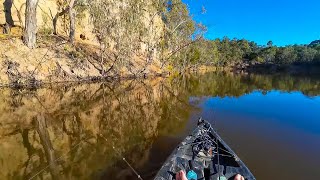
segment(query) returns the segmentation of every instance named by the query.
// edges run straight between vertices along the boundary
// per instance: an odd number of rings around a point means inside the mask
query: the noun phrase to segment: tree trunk
[[[37,7],[39,0],[27,0],[26,3],[25,19],[25,23],[24,36],[23,41],[26,46],[30,48],[35,48],[36,44],[37,23],[36,13]]]
[[[57,12],[57,13],[53,19],[53,34],[57,35],[57,22],[59,17],[67,13],[68,11],[69,13],[69,7],[68,7],[64,9],[60,12]]]
[[[56,35],[57,35],[57,23],[59,15],[59,13],[57,13],[53,19],[53,34]]]
[[[3,31],[4,34],[10,34],[11,30],[11,27],[7,22],[4,26]]]
[[[75,34],[75,19],[76,13],[73,6],[74,6],[74,4],[75,0],[71,0],[69,6],[69,10],[70,26],[70,30],[69,39],[72,44],[74,44]]]
[[[6,34],[10,34],[11,27],[15,26],[14,25],[14,22],[12,16],[12,10],[13,0],[5,0],[3,4],[4,7],[5,17],[6,22],[4,28],[4,33]]]
[[[45,153],[46,159],[49,165],[49,169],[52,176],[52,179],[58,179],[59,172],[57,166],[56,158],[54,149],[52,143],[50,139],[49,133],[46,126],[46,120],[43,114],[42,115],[41,113],[37,115],[35,121],[36,129],[40,138],[40,141],[42,145],[43,149]]]

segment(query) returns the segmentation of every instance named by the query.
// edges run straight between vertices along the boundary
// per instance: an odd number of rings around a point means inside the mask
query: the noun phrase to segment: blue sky
[[[308,44],[312,41],[320,38],[320,0],[181,0],[187,4],[193,17],[197,22],[201,22],[209,28],[205,38],[211,39],[220,38],[227,36],[231,39],[235,37],[239,39],[243,38],[254,41],[261,45],[267,44],[267,41],[272,40],[274,44],[280,46],[292,44]],[[201,7],[204,6],[207,11],[205,14],[201,14]]]

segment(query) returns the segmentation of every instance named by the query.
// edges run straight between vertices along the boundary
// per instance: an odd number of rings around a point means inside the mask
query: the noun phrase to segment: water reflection
[[[137,80],[107,83],[102,83],[79,85],[56,85],[34,90],[23,90],[1,89],[0,98],[0,179],[58,179],[135,179],[134,174],[122,160],[124,156],[141,174],[146,180],[153,177],[171,151],[186,133],[193,128],[189,126],[190,120],[197,117],[201,111],[206,110],[201,105],[207,97],[238,97],[257,91],[267,93],[275,89],[282,92],[302,92],[305,97],[313,98],[320,94],[320,79],[311,77],[295,77],[282,75],[274,76],[247,76],[219,73],[210,73],[202,75],[193,75],[170,79]]]
[[[168,133],[184,124],[190,112],[186,96],[177,91],[173,91],[169,82],[162,79],[158,79],[151,81],[128,81],[120,83],[106,84],[95,84],[72,86],[64,86],[60,85],[36,90],[19,90],[1,89],[0,128],[0,179],[28,179],[35,176],[35,179],[96,179],[105,175],[116,174],[115,179],[122,179],[128,176],[132,176],[132,172],[126,167],[122,167],[120,154],[124,156],[138,168],[148,160],[148,152],[155,137],[162,133]],[[101,138],[101,133],[106,139]]]
[[[226,98],[212,97],[206,98],[198,105],[202,110],[198,115],[203,117],[214,123],[219,132],[228,143],[246,163],[254,173],[257,179],[317,179],[320,175],[319,168],[320,154],[320,96],[309,98],[299,92],[284,93],[279,91],[274,90],[264,95],[258,91],[237,98],[225,97]]]

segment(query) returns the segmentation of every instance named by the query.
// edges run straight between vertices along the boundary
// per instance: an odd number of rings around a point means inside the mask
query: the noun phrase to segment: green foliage
[[[275,56],[276,60],[276,63],[283,64],[290,64],[296,61],[297,59],[297,54],[294,48],[295,47],[288,46],[290,47],[286,47],[280,48],[278,49]]]
[[[264,60],[262,57],[258,56],[254,59],[254,60],[260,63],[265,61]]]
[[[297,50],[298,52],[298,57],[301,62],[313,62],[311,61],[315,60],[315,58],[318,52],[316,49],[308,47],[302,47]]]
[[[220,39],[212,40],[200,40],[192,45],[187,52],[187,58],[192,58],[192,64],[199,64],[219,66],[228,66],[242,61],[245,59],[254,59],[258,56],[253,54],[257,50],[257,46],[254,42],[250,42],[244,39],[239,40],[235,39],[231,40],[227,37],[224,37],[221,41]],[[197,51],[194,50],[197,49]]]
[[[191,55],[186,56],[191,59],[192,64],[198,63],[200,64],[220,66],[231,66],[240,63],[244,62],[253,61],[259,63],[270,63],[283,65],[294,64],[304,64],[309,63],[316,64],[320,64],[320,45],[319,41],[313,41],[310,46],[302,45],[296,45],[292,46],[280,47],[273,46],[273,42],[269,41],[266,46],[259,47],[255,42],[250,42],[244,39],[240,40],[234,39],[230,40],[227,36],[222,39],[208,40],[202,40],[201,42],[193,44],[193,45],[187,53],[191,53]],[[196,52],[195,49],[199,49]]]
[[[260,50],[260,52],[258,53],[261,57],[262,59],[263,60],[258,62],[273,62],[275,61],[275,57],[277,52],[277,48],[275,47],[270,46],[270,47],[265,48]]]

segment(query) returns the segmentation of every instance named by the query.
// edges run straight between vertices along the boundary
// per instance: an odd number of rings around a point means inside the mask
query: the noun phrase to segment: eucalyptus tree
[[[24,32],[23,41],[26,46],[30,48],[35,48],[36,46],[36,42],[37,24],[37,16],[36,18],[37,12],[37,8],[39,0],[28,0],[26,1],[25,20],[25,27]]]
[[[122,64],[129,69],[132,69],[133,64],[128,61],[128,59],[133,57],[135,52],[140,48],[140,40],[139,40],[142,35],[145,28],[142,21],[142,17],[144,2],[140,0],[108,1],[109,0],[92,0],[89,4],[89,8],[91,17],[94,27],[94,32],[100,44],[100,61],[99,63],[101,74],[105,75],[109,72],[115,69],[119,69]]]
[[[76,18],[78,13],[82,13],[86,8],[77,8],[80,7],[86,7],[89,5],[88,4],[87,0],[57,0],[58,11],[55,16],[54,16],[52,21],[53,27],[53,34],[57,35],[58,34],[57,29],[57,25],[59,17],[68,14],[69,22],[69,40],[72,44],[74,43],[76,27]]]
[[[271,40],[267,42],[267,46],[270,47],[274,46],[273,45],[273,42]]]
[[[76,0],[70,0],[69,4],[69,8],[68,12],[69,14],[69,18],[70,26],[69,24],[70,30],[69,35],[69,39],[72,44],[74,44],[75,34],[75,27],[76,29],[75,25],[76,27],[75,23],[76,13],[73,7],[74,7],[75,1]]]
[[[196,58],[204,62],[203,57],[205,57],[202,50],[199,49],[196,44],[202,44],[202,42],[198,43],[198,41],[203,41],[203,36],[207,29],[204,25],[200,23],[196,23],[192,18],[187,5],[180,0],[165,0],[165,7],[162,14],[162,18],[165,25],[164,38],[165,42],[164,44],[166,49],[168,53],[164,55],[162,60],[164,65],[167,62],[177,67],[180,71],[185,70],[190,63],[194,65],[201,63],[196,62]],[[187,54],[189,53],[196,53],[193,55]],[[187,59],[191,57],[193,59]]]

